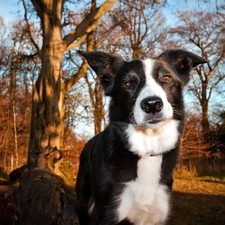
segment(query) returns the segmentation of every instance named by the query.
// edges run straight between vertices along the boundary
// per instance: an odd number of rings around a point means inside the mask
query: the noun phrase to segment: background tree
[[[195,96],[200,106],[202,118],[201,119],[202,123],[202,127],[204,134],[206,140],[210,134],[210,127],[209,108],[210,100],[212,100],[215,95],[213,96],[214,91],[216,95],[216,88],[223,88],[223,84],[225,76],[223,70],[225,59],[225,50],[224,46],[225,40],[225,25],[224,27],[225,16],[221,14],[205,12],[183,11],[178,14],[181,24],[172,30],[171,32],[177,35],[182,38],[185,43],[186,48],[195,50],[199,54],[208,61],[208,63],[197,68],[193,74],[191,81],[188,88],[189,92],[192,93],[192,96]],[[176,39],[176,35],[172,37]]]
[[[86,75],[85,78],[86,82],[88,86],[89,94],[91,105],[91,107],[86,106],[88,107],[85,108],[91,110],[94,117],[94,133],[95,135],[102,131],[102,128],[104,128],[104,124],[103,124],[106,113],[104,101],[103,96],[103,91],[99,82],[98,78],[92,73],[89,73],[92,75]]]
[[[213,137],[215,141],[215,144],[214,151],[219,158],[224,157],[225,155],[225,141],[224,143],[225,137],[225,111],[223,110],[218,112],[219,119],[218,122],[214,124],[213,131],[214,131],[213,134],[214,134]]]
[[[113,40],[110,40],[110,36],[106,39],[109,40],[111,44],[110,49],[114,48],[114,52],[119,52],[126,57],[127,60],[134,59],[143,59],[149,57],[154,56],[160,52],[160,42],[164,39],[165,31],[165,18],[163,14],[160,9],[162,5],[158,4],[151,5],[149,1],[143,1],[135,2],[131,0],[123,3],[117,7],[111,16],[111,22],[115,27],[113,31],[112,36]]]
[[[2,107],[0,108],[1,114],[1,140],[0,151],[3,155],[4,165],[7,171],[17,168],[20,163],[20,165],[26,163],[27,148],[27,144],[29,137],[29,133],[31,105],[30,106],[32,84],[34,79],[37,62],[31,61],[27,58],[23,57],[29,44],[24,27],[24,21],[20,20],[14,22],[6,35],[0,36],[6,38],[1,43],[2,53],[4,53],[1,58],[1,72],[0,76],[1,90],[1,100]]]
[[[198,159],[201,160],[201,158],[205,158],[210,156],[208,150],[208,149],[212,147],[212,143],[209,142],[203,139],[202,138],[201,116],[196,113],[197,112],[193,113],[187,112],[186,115],[185,123],[185,127],[181,140],[180,156],[181,160],[186,160],[190,161]]]
[[[84,99],[89,99],[86,101],[82,101],[80,105],[83,108],[84,112],[81,117],[86,120],[89,124],[91,122],[94,126],[94,134],[101,132],[103,127],[103,122],[105,121],[105,117],[106,113],[104,108],[105,104],[103,98],[103,92],[100,84],[97,77],[91,70],[87,70],[87,72],[83,78],[82,82],[73,87],[74,90],[70,91],[75,95],[79,95],[82,93]],[[102,37],[95,37],[100,33],[96,32],[90,32],[87,36],[86,41],[79,48],[90,51],[95,50],[100,46],[98,46],[101,41],[103,36],[105,39],[105,34],[101,34]],[[74,68],[79,68],[79,62],[76,55],[72,49],[67,54],[67,61],[70,61],[71,65],[71,69]],[[82,92],[80,89],[79,85],[82,85]],[[98,27],[102,25],[102,20]],[[110,26],[106,28],[110,29]],[[84,94],[84,90],[87,92]],[[88,93],[88,96],[85,94]]]

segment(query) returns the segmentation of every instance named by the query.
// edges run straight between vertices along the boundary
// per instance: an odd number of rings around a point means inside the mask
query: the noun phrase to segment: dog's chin
[[[171,119],[153,118],[148,120],[147,120],[141,123],[140,124],[136,123],[137,126],[144,129],[146,128],[149,129],[153,129],[155,130],[160,128],[167,124],[170,120],[171,122]]]

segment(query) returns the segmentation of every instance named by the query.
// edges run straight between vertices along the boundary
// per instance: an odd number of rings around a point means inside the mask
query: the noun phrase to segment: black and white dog
[[[188,82],[191,69],[199,64],[205,63],[205,60],[192,53],[182,50],[167,50],[157,58],[127,62],[119,56],[97,51],[89,52],[79,52],[79,54],[86,58],[89,64],[99,77],[101,84],[106,95],[111,97],[111,102],[109,112],[110,123],[108,127],[88,142],[81,154],[79,171],[77,179],[76,189],[78,201],[78,214],[80,225],[111,225],[120,224],[153,225],[164,224],[170,211],[170,191],[173,183],[172,174],[177,160],[180,137],[183,129],[184,111],[182,92],[183,87]]]

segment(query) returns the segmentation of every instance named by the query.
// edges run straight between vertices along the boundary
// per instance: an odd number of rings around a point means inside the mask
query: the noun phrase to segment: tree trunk
[[[41,53],[42,69],[34,88],[33,97],[33,102],[31,128],[29,148],[28,159],[28,164],[29,168],[39,167],[42,168],[54,169],[54,165],[49,162],[48,158],[55,150],[59,150],[60,144],[60,113],[62,105],[60,101],[61,79],[62,71],[61,64],[64,52],[66,48],[62,40],[61,33],[61,25],[56,22],[61,21],[61,17],[53,20],[55,11],[52,8],[48,11],[43,13],[44,20],[42,24],[43,28],[43,44]],[[53,3],[48,3],[52,7],[58,7],[54,0]]]
[[[203,138],[206,140],[210,138],[210,128],[208,112],[208,107],[207,90],[207,83],[208,82],[204,81],[202,83],[202,95],[201,102],[202,118],[202,128]]]
[[[15,155],[15,165],[16,163],[15,167],[18,168],[18,142],[17,127],[17,121],[16,112],[15,99],[13,99],[12,103],[13,119],[13,125],[14,135]]]
[[[76,205],[74,191],[68,188],[65,182],[58,175],[62,175],[58,169],[57,162],[61,159],[60,146],[60,114],[62,106],[62,97],[60,99],[62,70],[61,66],[62,60],[66,46],[63,41],[61,35],[61,23],[62,1],[58,0],[57,1],[47,0],[42,6],[42,12],[41,16],[43,35],[43,44],[41,52],[41,57],[42,67],[41,72],[34,86],[32,104],[32,114],[29,146],[28,155],[28,165],[26,170],[21,174],[19,197],[19,216],[21,225],[58,224],[69,225],[76,224]]]
[[[95,131],[95,135],[102,131],[102,121],[105,115],[104,105],[103,100],[103,92],[101,88],[100,84],[98,80],[96,80],[95,88],[94,93],[95,100],[94,107],[94,113]]]

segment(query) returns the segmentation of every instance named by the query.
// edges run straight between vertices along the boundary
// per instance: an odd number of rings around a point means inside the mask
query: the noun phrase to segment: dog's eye
[[[132,88],[132,86],[130,82],[123,82],[121,85],[123,89],[128,89]]]
[[[160,81],[162,82],[169,83],[172,79],[172,77],[168,75],[163,75],[165,76],[160,77]]]

